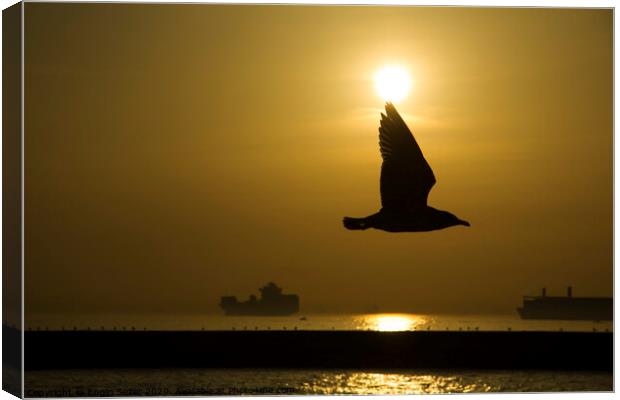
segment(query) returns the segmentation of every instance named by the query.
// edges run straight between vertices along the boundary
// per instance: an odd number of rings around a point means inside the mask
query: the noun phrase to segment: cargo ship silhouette
[[[282,316],[294,314],[299,311],[299,297],[295,294],[282,294],[282,288],[278,287],[275,283],[271,282],[259,289],[262,295],[259,300],[255,295],[251,295],[248,301],[239,302],[235,296],[225,296],[221,297],[220,306],[224,311],[226,315],[267,316]]]
[[[574,320],[584,320],[601,321],[613,319],[613,299],[606,297],[572,297],[572,287],[567,287],[567,296],[546,296],[546,288],[543,287],[541,296],[523,296],[523,306],[518,308],[517,311],[522,319]]]

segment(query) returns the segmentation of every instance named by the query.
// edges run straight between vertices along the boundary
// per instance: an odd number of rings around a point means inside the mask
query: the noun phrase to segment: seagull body
[[[356,230],[362,230],[373,228],[391,232],[415,232],[436,230],[458,225],[471,226],[468,222],[460,219],[450,212],[435,209],[427,205],[428,194],[436,181],[432,170],[422,154],[421,150],[411,132],[395,108],[390,102],[385,105],[386,114],[381,114],[381,120],[379,130],[379,140],[380,150],[383,161],[381,169],[380,186],[382,208],[378,213],[362,218],[345,217],[342,222],[347,229]]]

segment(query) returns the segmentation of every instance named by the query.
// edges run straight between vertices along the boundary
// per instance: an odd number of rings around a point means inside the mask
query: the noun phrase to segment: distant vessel
[[[220,306],[224,311],[226,315],[280,316],[295,314],[299,309],[299,297],[295,294],[282,294],[282,288],[278,287],[275,283],[271,282],[259,289],[261,293],[261,298],[257,299],[255,295],[251,295],[248,301],[239,302],[235,296],[225,296],[221,297]]]
[[[517,311],[522,319],[576,320],[587,320],[600,321],[613,319],[613,299],[606,297],[572,297],[572,287],[568,287],[567,292],[567,296],[546,296],[546,288],[543,288],[541,296],[523,296],[523,306],[518,308]]]

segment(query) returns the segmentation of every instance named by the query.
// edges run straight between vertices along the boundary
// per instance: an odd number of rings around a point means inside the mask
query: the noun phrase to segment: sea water
[[[374,314],[298,314],[293,316],[271,317],[245,316],[203,315],[195,314],[186,315],[154,314],[78,314],[52,315],[33,315],[26,318],[25,324],[27,330],[110,330],[266,330],[368,330],[391,331],[434,330],[527,331],[611,331],[613,327],[612,321],[523,320],[515,314],[493,315],[460,315],[384,313]]]
[[[405,394],[438,393],[489,392],[611,391],[613,387],[612,373],[583,371],[543,371],[427,370],[341,370],[227,369],[102,369],[98,370],[71,370],[25,371],[26,396],[30,397],[141,396],[193,396],[263,394],[281,395],[292,394]]]
[[[149,395],[162,396],[272,394],[404,394],[431,393],[486,392],[613,391],[613,376],[611,372],[582,371],[414,370],[334,370],[304,369],[298,370],[266,369],[106,369],[84,370],[64,370],[25,371],[26,397],[142,396]],[[229,317],[221,315],[113,315],[102,314],[82,315],[44,315],[30,316],[26,322],[26,328],[32,330],[305,330],[366,330],[389,331],[435,330],[464,331],[613,331],[612,321],[578,321],[522,320],[517,315],[434,315],[385,313],[381,314],[313,314],[282,317]]]

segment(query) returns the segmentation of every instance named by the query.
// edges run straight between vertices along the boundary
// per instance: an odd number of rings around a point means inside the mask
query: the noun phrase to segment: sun
[[[384,101],[395,102],[399,102],[405,99],[407,96],[411,87],[411,79],[408,72],[404,68],[397,66],[386,66],[375,73],[374,78],[375,87],[379,95]]]

